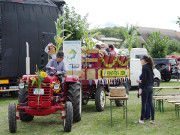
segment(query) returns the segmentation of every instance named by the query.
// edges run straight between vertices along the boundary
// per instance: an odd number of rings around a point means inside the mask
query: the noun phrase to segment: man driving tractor
[[[64,53],[62,52],[58,52],[56,56],[56,59],[51,59],[46,66],[47,70],[48,68],[47,72],[48,74],[52,74],[51,73],[57,76],[59,81],[62,82],[62,80],[61,76],[64,76],[66,72],[64,62],[63,63]]]

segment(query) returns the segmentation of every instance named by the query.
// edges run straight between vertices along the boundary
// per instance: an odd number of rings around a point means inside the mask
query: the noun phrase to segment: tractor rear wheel
[[[95,100],[96,110],[100,112],[104,110],[105,109],[106,101],[105,89],[101,86],[97,88],[96,91],[95,96]]]
[[[19,103],[26,103],[28,100],[28,91],[26,89],[22,89],[19,91],[18,102]],[[29,114],[24,111],[26,110],[20,110],[19,112],[19,116],[21,121],[32,121],[34,117],[34,116]]]
[[[63,124],[64,128],[65,133],[66,132],[70,132],[72,127],[73,117],[73,107],[71,102],[69,101],[67,101],[65,105],[65,113],[66,117],[63,121],[64,125]]]
[[[82,103],[82,96],[81,91],[80,82],[72,82],[74,83],[69,83],[68,96],[69,101],[71,101],[73,106],[73,122],[77,122],[81,120]]]
[[[117,107],[120,107],[124,105],[124,102],[121,100],[115,100],[115,103]]]
[[[17,129],[17,125],[16,114],[16,107],[15,103],[10,103],[8,109],[8,114],[9,126],[9,130],[11,133],[15,133]]]

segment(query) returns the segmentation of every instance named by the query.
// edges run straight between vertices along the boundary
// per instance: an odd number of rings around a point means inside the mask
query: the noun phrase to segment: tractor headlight
[[[20,89],[24,89],[25,85],[24,83],[19,83],[19,87]]]
[[[59,90],[60,86],[59,84],[55,84],[54,87],[55,90]]]

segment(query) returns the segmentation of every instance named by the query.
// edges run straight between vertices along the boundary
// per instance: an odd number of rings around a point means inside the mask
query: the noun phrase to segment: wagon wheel
[[[106,101],[106,97],[104,88],[101,86],[96,89],[95,100],[96,110],[100,112],[104,110],[105,109]]]
[[[8,114],[9,126],[9,130],[11,133],[15,133],[17,129],[17,125],[16,114],[16,107],[15,103],[10,103],[8,109]]]
[[[73,117],[73,107],[71,102],[69,101],[67,101],[65,107],[65,115],[66,117],[63,121],[64,131],[66,132],[70,132],[72,127]]]

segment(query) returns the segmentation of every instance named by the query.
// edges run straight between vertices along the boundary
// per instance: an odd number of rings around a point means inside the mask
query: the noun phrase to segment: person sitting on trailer
[[[53,43],[49,43],[45,48],[45,50],[44,50],[50,57],[50,59],[55,59],[56,57],[56,47]]]
[[[101,51],[104,55],[108,55],[109,51],[110,53],[108,46],[108,45],[103,43],[102,45],[101,43]]]
[[[64,53],[62,52],[58,52],[56,56],[56,59],[51,59],[46,66],[47,70],[48,68],[47,73],[50,74],[55,74],[58,78],[59,81],[62,82],[62,76],[65,76],[66,71],[65,68],[64,61],[63,63]]]
[[[110,54],[114,56],[116,56],[116,53],[114,49],[114,45],[110,44],[109,46]]]

